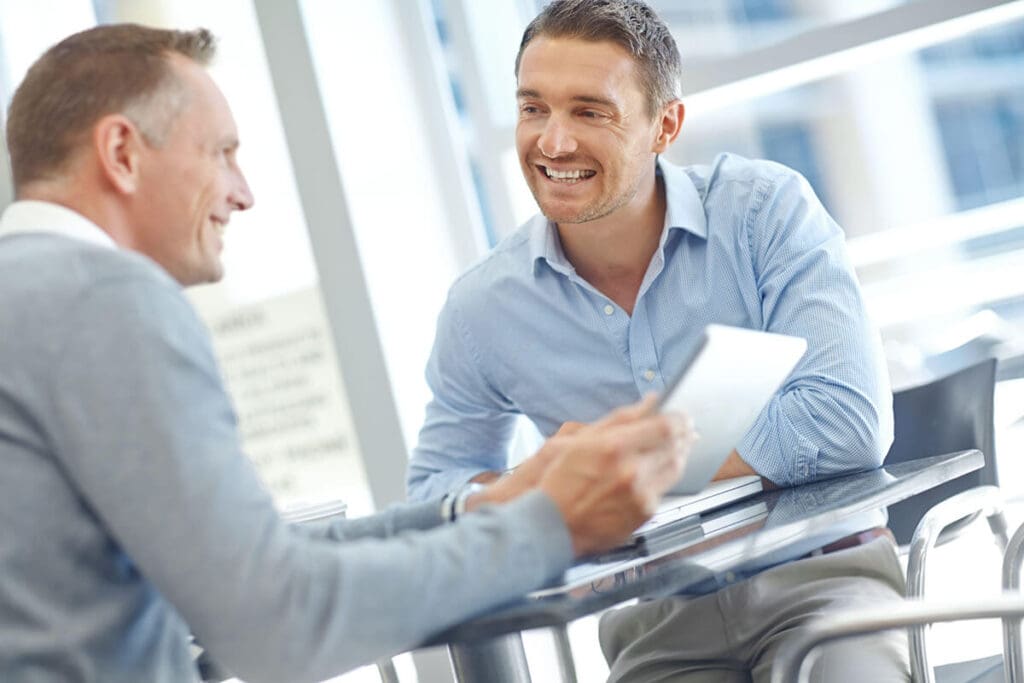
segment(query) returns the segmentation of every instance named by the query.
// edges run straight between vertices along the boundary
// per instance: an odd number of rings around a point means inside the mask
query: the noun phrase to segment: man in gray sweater
[[[430,634],[529,591],[562,572],[575,557],[618,543],[649,514],[664,488],[679,472],[693,434],[683,416],[652,416],[650,400],[618,411],[590,427],[556,436],[511,476],[463,497],[399,507],[313,533],[284,525],[240,448],[235,417],[205,331],[180,287],[220,279],[222,236],[232,211],[248,209],[254,200],[236,162],[237,134],[227,103],[204,69],[214,50],[207,31],[177,32],[122,25],[100,27],[72,36],[49,50],[30,70],[11,103],[6,134],[18,198],[0,220],[0,636],[0,681],[180,681],[196,679],[187,643],[192,631],[220,663],[250,681],[317,680],[414,646]]]

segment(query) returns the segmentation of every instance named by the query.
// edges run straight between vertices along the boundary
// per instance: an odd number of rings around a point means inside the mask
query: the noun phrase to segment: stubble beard
[[[637,178],[635,183],[621,192],[608,197],[603,202],[601,197],[594,202],[584,206],[574,214],[566,215],[556,215],[546,208],[540,198],[537,187],[531,187],[535,200],[547,219],[557,224],[580,224],[598,220],[610,215],[629,203],[636,197],[640,183],[640,178]]]

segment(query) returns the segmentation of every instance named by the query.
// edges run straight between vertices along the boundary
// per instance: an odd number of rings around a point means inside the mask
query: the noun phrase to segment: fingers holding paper
[[[680,476],[696,434],[689,419],[681,414],[654,414],[654,399],[649,397],[636,404],[614,411],[600,421],[556,434],[541,448],[548,451],[549,464],[540,478],[539,487],[553,499],[563,515],[572,538],[575,553],[579,556],[611,548],[625,540],[632,531],[650,517],[664,493]]]

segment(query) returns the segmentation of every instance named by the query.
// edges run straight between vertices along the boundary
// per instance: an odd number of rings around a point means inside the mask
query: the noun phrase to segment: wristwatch
[[[471,496],[485,488],[483,484],[476,482],[468,482],[455,492],[447,494],[442,498],[441,505],[441,515],[442,519],[449,522],[453,522],[460,516],[466,513],[466,507],[468,500]]]
[[[486,485],[476,482],[469,482],[460,489],[455,498],[452,513],[452,522],[467,512],[466,507],[469,498],[484,489]]]

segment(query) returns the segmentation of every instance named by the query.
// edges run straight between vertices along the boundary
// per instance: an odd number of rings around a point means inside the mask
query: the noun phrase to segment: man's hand
[[[552,498],[561,511],[573,540],[574,550],[578,557],[617,546],[634,530],[650,517],[664,493],[679,477],[696,434],[687,416],[653,414],[655,397],[649,396],[641,402],[615,411],[593,424],[567,422],[531,457],[503,476],[488,477],[493,483],[467,500],[467,511],[482,505],[509,501],[532,489],[539,488]]]
[[[469,508],[489,502],[509,500],[532,488],[540,488],[552,498],[562,513],[570,533],[577,557],[617,546],[653,513],[662,495],[679,477],[695,435],[689,420],[685,416],[652,414],[654,399],[649,397],[638,404],[617,410],[594,424],[569,423],[545,443],[538,453],[469,501]]]
[[[640,403],[615,411],[600,421],[553,437],[544,447],[560,450],[540,481],[539,488],[551,496],[561,510],[572,537],[576,556],[584,555],[607,549],[619,544],[652,515],[664,493],[679,477],[695,436],[691,423],[686,416],[652,414],[655,400],[649,397]]]
[[[587,425],[576,422],[566,422],[560,428],[541,448],[537,453],[505,473],[484,472],[469,481],[492,484],[468,501],[467,509],[471,510],[483,504],[507,502],[538,486],[545,472],[557,456],[562,451],[562,447],[550,447],[551,442],[576,433]]]

